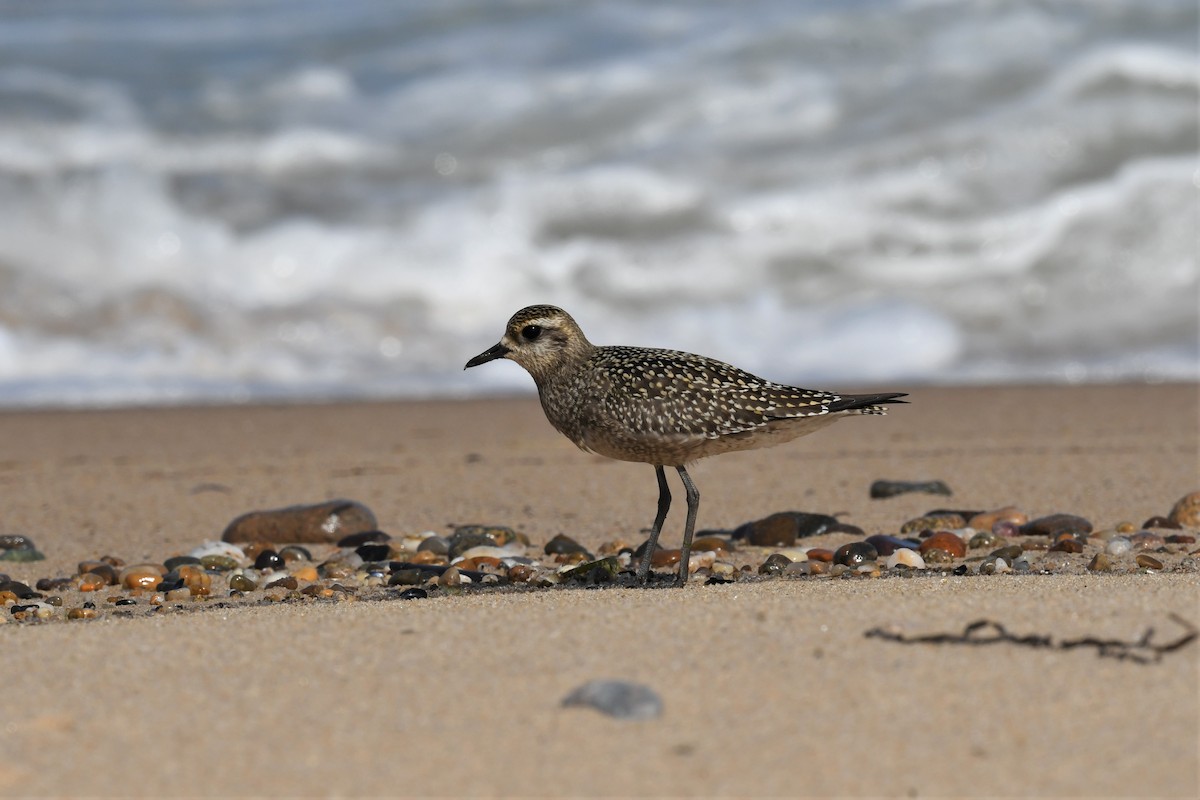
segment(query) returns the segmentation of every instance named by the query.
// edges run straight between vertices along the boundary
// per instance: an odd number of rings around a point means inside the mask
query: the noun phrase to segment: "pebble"
[[[994,556],[988,556],[979,563],[978,570],[978,574],[982,575],[1001,574],[1005,574],[1013,571],[1009,564],[1005,559]]]
[[[307,548],[297,545],[290,545],[284,547],[279,550],[279,555],[287,565],[300,561],[311,562],[313,557]]]
[[[1173,521],[1184,527],[1192,529],[1200,529],[1200,490],[1184,496],[1173,505],[1168,517]]]
[[[221,537],[224,542],[317,543],[332,544],[351,534],[379,529],[373,512],[366,505],[352,500],[340,499],[311,505],[298,505],[277,509],[253,511],[238,517],[229,524]]]
[[[656,718],[662,715],[663,703],[658,694],[648,686],[620,680],[593,680],[578,687],[569,693],[562,701],[563,707],[589,707],[614,718],[626,720],[643,720]]]
[[[423,599],[428,597],[428,591],[422,588],[410,588],[400,592],[397,598],[404,600]]]
[[[1082,517],[1070,514],[1060,513],[1046,516],[1031,521],[1021,527],[1021,534],[1028,536],[1045,536],[1053,538],[1062,533],[1067,533],[1075,535],[1091,533],[1093,529],[1092,522]]]
[[[1111,560],[1106,553],[1097,553],[1088,564],[1087,569],[1096,572],[1108,572],[1112,570],[1112,565]]]
[[[889,569],[894,569],[898,567],[906,567],[910,569],[926,569],[926,562],[918,551],[906,548],[902,548],[895,551],[885,559],[885,566]]]
[[[1156,558],[1145,553],[1141,553],[1136,558],[1137,565],[1146,569],[1159,570],[1163,570],[1163,563]]]
[[[526,546],[530,544],[528,537],[524,534],[506,526],[474,524],[455,526],[451,539],[455,535],[480,535],[488,537],[496,546],[504,546],[510,544],[522,544]]]
[[[90,592],[97,591],[109,585],[108,581],[102,576],[92,572],[88,572],[80,576],[78,586],[79,591],[86,592]]]
[[[229,582],[229,589],[242,592],[249,592],[257,589],[257,583],[245,574],[237,574],[230,577]]]
[[[994,548],[999,542],[1000,537],[993,533],[990,527],[973,535],[968,542],[968,548],[973,549]]]
[[[807,556],[810,561],[829,563],[833,561],[834,556],[834,552],[826,548],[810,548],[805,551]]]
[[[912,534],[918,534],[926,530],[949,530],[960,529],[966,526],[966,521],[961,514],[929,514],[906,521],[901,527],[900,532],[901,536]]]
[[[95,608],[71,608],[67,614],[67,618],[72,620],[83,619],[94,619],[99,615]]]
[[[317,568],[309,564],[295,570],[292,574],[297,580],[306,581],[316,581],[319,577]]]
[[[726,555],[734,551],[734,546],[732,541],[719,537],[710,535],[698,538],[693,541],[692,548],[693,552],[710,552],[717,553],[719,557]]]
[[[1160,516],[1152,516],[1142,523],[1141,529],[1172,529],[1177,530],[1181,528],[1180,523],[1166,517]]]
[[[18,534],[0,535],[0,561],[25,562],[44,560],[45,556],[37,550],[31,538]]]
[[[1194,544],[1196,541],[1196,537],[1191,535],[1179,534],[1173,534],[1165,536],[1165,541],[1169,544]]]
[[[212,578],[210,574],[204,571],[195,570],[188,573],[184,576],[184,584],[189,595],[195,597],[205,597],[211,595],[211,590]]]
[[[1132,551],[1133,546],[1129,538],[1123,536],[1114,537],[1108,541],[1105,547],[1105,552],[1110,555],[1119,556],[1124,555]]]
[[[430,552],[442,556],[448,556],[450,549],[449,539],[439,535],[435,535],[424,538],[417,547],[417,552]]]
[[[947,531],[937,531],[922,542],[919,549],[921,554],[928,560],[937,560],[942,557],[931,557],[931,553],[939,551],[953,559],[964,558],[967,551],[966,543],[957,534]]]
[[[654,552],[651,557],[651,565],[656,568],[665,567],[678,564],[682,556],[682,551],[679,549],[659,549]]]
[[[1160,535],[1146,531],[1142,531],[1129,537],[1131,547],[1135,550],[1142,550],[1157,549],[1165,546],[1166,542],[1165,538]]]
[[[228,571],[235,569],[239,566],[239,561],[230,556],[221,554],[204,555],[200,560],[200,566],[207,570]]]
[[[875,480],[870,486],[870,495],[871,499],[883,499],[907,493],[925,493],[949,496],[953,493],[944,481],[939,480],[913,481]]]
[[[201,561],[205,557],[214,555],[227,557],[239,562],[247,561],[244,551],[236,545],[227,542],[215,541],[208,541],[192,549],[188,555]]]
[[[917,549],[920,543],[914,540],[909,540],[887,535],[877,534],[868,537],[865,541],[871,544],[876,550],[879,556],[889,556],[899,549]]]
[[[179,566],[186,565],[199,565],[200,561],[197,557],[189,555],[182,555],[169,558],[164,562],[164,567],[169,571],[175,571]]]
[[[380,530],[366,530],[346,535],[337,541],[336,546],[342,548],[356,548],[363,544],[372,543],[385,543],[391,540],[390,535]]]
[[[391,553],[391,549],[390,545],[384,542],[371,542],[360,545],[355,549],[355,553],[366,563],[374,563],[388,560]]]
[[[295,576],[288,575],[272,580],[266,584],[265,589],[273,589],[277,588],[289,590],[294,590],[298,588],[299,584]]]
[[[841,564],[852,567],[856,567],[870,561],[875,561],[878,557],[878,553],[875,547],[866,541],[845,544],[838,548],[834,555],[834,563]]]
[[[758,573],[764,575],[775,575],[779,574],[787,567],[793,563],[788,557],[778,553],[773,553],[759,566]]]
[[[260,570],[274,570],[283,568],[286,564],[280,554],[273,549],[267,548],[261,550],[255,558],[253,564],[254,568]]]
[[[1085,545],[1077,539],[1068,537],[1055,542],[1049,549],[1050,551],[1072,553],[1082,553]]]
[[[179,588],[166,592],[164,600],[176,602],[190,599],[192,596],[188,588]]]
[[[745,523],[737,528],[732,535],[733,540],[745,539],[749,544],[766,547],[791,547],[797,539],[818,535],[828,532],[839,524],[836,518],[828,515],[806,512],[788,511],[775,513],[761,519]]]
[[[438,585],[445,587],[451,587],[458,586],[463,582],[463,578],[457,567],[449,567],[438,577]]]
[[[107,585],[117,585],[119,581],[118,571],[111,565],[100,561],[84,561],[78,563],[77,572],[80,576],[89,573],[101,576],[105,579]]]
[[[544,547],[545,554],[550,555],[561,555],[581,553],[582,554],[588,554],[587,550],[572,538],[563,534],[559,534],[548,541]]]
[[[1003,558],[1011,563],[1012,561],[1021,556],[1024,551],[1021,545],[1012,544],[1002,547],[993,551],[988,555]]]
[[[1012,505],[998,509],[980,513],[973,516],[967,521],[967,526],[982,531],[993,531],[998,522],[1008,522],[1018,527],[1028,523],[1028,516]]]
[[[153,590],[157,588],[162,581],[165,570],[163,566],[155,564],[140,564],[125,568],[120,575],[120,584],[127,589],[146,589]]]

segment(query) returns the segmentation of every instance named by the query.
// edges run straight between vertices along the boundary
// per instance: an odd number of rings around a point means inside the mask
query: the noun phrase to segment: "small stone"
[[[260,570],[276,570],[285,567],[285,562],[278,552],[270,548],[266,548],[261,550],[255,558],[253,564],[255,569]]]
[[[68,611],[67,616],[68,619],[76,620],[81,619],[95,619],[97,616],[97,611],[93,608],[73,608]]]
[[[643,720],[656,718],[662,715],[663,706],[661,698],[650,687],[625,681],[609,680],[593,680],[573,690],[562,701],[563,707],[590,707],[614,718],[626,720]]]
[[[824,548],[810,548],[805,551],[808,559],[812,561],[828,563],[832,562],[834,555],[834,551]]]
[[[1111,560],[1106,553],[1097,553],[1089,563],[1087,569],[1094,572],[1108,572],[1112,570],[1112,565]]]
[[[125,568],[120,574],[120,584],[127,589],[144,589],[155,590],[162,581],[165,570],[162,566],[155,564],[141,564]]]
[[[298,588],[299,584],[295,576],[288,575],[272,580],[266,584],[265,589],[279,589],[294,590]]]
[[[651,566],[657,568],[671,566],[679,563],[683,552],[679,549],[659,549],[654,552],[651,557]]]
[[[526,583],[534,579],[537,573],[534,567],[530,565],[520,564],[516,564],[509,568],[507,575],[508,579],[515,583]]]
[[[491,545],[502,546],[512,543],[529,544],[528,537],[521,533],[505,526],[495,525],[470,524],[456,526],[451,537],[452,542],[455,535],[468,536],[483,536],[491,540]]]
[[[391,540],[390,535],[380,530],[368,530],[366,531],[361,531],[347,535],[337,541],[336,546],[342,548],[356,548],[363,544],[372,543],[385,543]]]
[[[1082,553],[1085,545],[1077,539],[1068,537],[1059,540],[1049,548],[1050,551],[1072,553]]]
[[[930,554],[934,551],[942,551],[953,559],[964,558],[967,551],[966,543],[957,534],[947,531],[937,531],[920,544],[920,554],[930,561]]]
[[[1181,524],[1169,518],[1161,516],[1152,516],[1142,523],[1141,529],[1172,529],[1177,530],[1181,528]]]
[[[1006,506],[1002,508],[974,515],[967,522],[967,526],[980,531],[992,531],[999,522],[1009,522],[1018,527],[1028,523],[1028,516],[1013,506]]]
[[[79,563],[77,569],[79,575],[90,573],[101,576],[105,581],[107,585],[117,585],[119,582],[119,576],[117,570],[111,565],[101,561],[85,561]]]
[[[341,499],[310,505],[299,505],[276,509],[249,512],[233,520],[222,535],[222,541],[229,542],[316,543],[331,544],[350,534],[378,529],[378,524],[374,514],[367,506],[356,501]]]
[[[789,565],[793,562],[785,555],[778,553],[773,553],[759,566],[758,573],[764,575],[778,575]]]
[[[57,578],[39,578],[35,585],[35,589],[40,592],[53,591],[60,591],[75,588],[75,582],[73,578],[67,577],[59,577]],[[4,580],[9,579],[5,575]]]
[[[1129,539],[1132,549],[1137,551],[1144,550],[1158,549],[1164,547],[1166,543],[1165,538],[1157,534],[1146,531],[1142,531],[1129,537]]]
[[[1093,528],[1092,523],[1085,518],[1075,515],[1060,513],[1042,517],[1029,522],[1021,528],[1022,534],[1028,536],[1045,536],[1053,538],[1060,534],[1065,533],[1076,535],[1092,533]]]
[[[288,545],[279,550],[280,558],[288,565],[299,561],[312,562],[312,556],[310,552],[307,548],[297,545]]]
[[[1001,574],[1009,573],[1013,570],[1005,559],[994,556],[988,556],[981,561],[978,567],[978,574],[982,575]]]
[[[453,566],[446,569],[438,578],[438,585],[445,587],[451,587],[458,586],[464,581],[458,568]]]
[[[1181,526],[1192,529],[1200,529],[1200,490],[1184,496],[1175,503],[1169,514],[1169,518]]]
[[[190,596],[197,597],[208,597],[211,593],[212,576],[207,572],[203,571],[191,571],[184,578],[184,584]]]
[[[852,567],[856,567],[870,561],[875,561],[878,557],[878,553],[874,546],[865,541],[848,543],[839,547],[834,556],[834,563],[841,564]]]
[[[164,567],[169,571],[175,571],[179,566],[186,565],[200,565],[199,558],[189,555],[181,555],[168,558],[164,563]]]
[[[981,531],[971,537],[968,543],[968,548],[973,549],[994,548],[998,543],[1000,537],[993,533],[990,528]]]
[[[572,538],[563,534],[559,534],[548,541],[544,548],[545,555],[555,555],[574,554],[578,553],[590,555],[586,549]]]
[[[966,522],[962,515],[956,514],[931,514],[908,520],[900,529],[901,536],[919,533],[926,530],[951,530],[960,529],[966,526]]]
[[[317,568],[310,564],[307,564],[295,570],[292,574],[297,580],[309,582],[318,580],[319,577]]]
[[[19,562],[27,562],[44,560],[45,556],[37,550],[31,538],[18,534],[0,535],[0,561]]]
[[[360,545],[355,549],[355,553],[366,563],[374,563],[388,560],[390,556],[391,550],[389,544],[380,542],[373,542]]]
[[[1014,544],[1005,546],[992,551],[988,556],[994,556],[1002,558],[1011,563],[1017,558],[1021,556],[1024,551],[1022,546]]]
[[[836,518],[828,515],[806,512],[788,511],[775,513],[761,519],[745,523],[737,528],[732,535],[733,540],[745,539],[750,545],[766,547],[789,547],[794,545],[796,540],[825,533],[839,524]]]
[[[231,556],[216,554],[203,556],[200,560],[201,565],[205,570],[228,571],[238,568],[238,562]]]
[[[878,534],[867,537],[866,542],[870,543],[876,550],[879,556],[887,557],[891,555],[899,549],[911,549],[915,550],[919,547],[919,543],[913,540],[909,540],[887,535]]]
[[[734,551],[734,546],[730,540],[714,536],[704,536],[694,540],[692,546],[692,552],[712,552],[717,553],[719,557],[725,555]]]
[[[949,496],[953,493],[944,481],[939,480],[917,481],[904,481],[876,480],[870,485],[870,497],[874,499],[883,499],[907,493],[925,493]]]
[[[1131,521],[1123,521],[1118,523],[1115,527],[1116,533],[1127,534],[1136,532],[1138,529]]]
[[[421,541],[417,548],[417,552],[430,552],[442,556],[448,556],[450,551],[450,544],[448,538],[441,536],[435,535],[427,537]]]
[[[249,592],[257,589],[257,585],[254,580],[243,574],[237,574],[230,577],[229,582],[229,589],[242,592]]]
[[[77,588],[82,592],[92,592],[97,591],[109,585],[107,579],[93,572],[89,572],[80,576]]]
[[[1194,544],[1196,541],[1196,537],[1191,535],[1181,534],[1171,534],[1164,537],[1167,544]]]
[[[926,562],[918,551],[906,548],[902,548],[894,551],[885,561],[885,566],[889,569],[895,569],[898,567],[903,567],[911,569],[926,569]]]
[[[177,602],[187,600],[193,596],[188,588],[179,588],[166,592],[165,597],[166,601]]]
[[[1124,555],[1132,551],[1133,546],[1129,538],[1121,536],[1112,538],[1108,541],[1105,547],[1105,552],[1110,555],[1119,556]]]
[[[424,599],[428,597],[428,591],[422,588],[410,588],[400,592],[398,595],[398,599],[405,600],[420,599]]]
[[[1141,553],[1136,558],[1137,565],[1144,568],[1158,571],[1163,569],[1163,566],[1162,562],[1146,553]]]

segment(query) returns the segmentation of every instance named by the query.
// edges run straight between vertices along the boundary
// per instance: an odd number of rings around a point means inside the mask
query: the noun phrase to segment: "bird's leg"
[[[658,509],[644,553],[636,574],[639,583],[646,583],[648,576],[653,554],[656,548],[661,529],[671,504],[671,494],[666,479],[663,465],[656,465],[655,468],[659,490]]]
[[[689,575],[689,563],[691,547],[699,503],[699,493],[684,467],[680,465],[677,470],[685,486],[688,509],[682,546],[678,581],[680,586],[686,585]]]

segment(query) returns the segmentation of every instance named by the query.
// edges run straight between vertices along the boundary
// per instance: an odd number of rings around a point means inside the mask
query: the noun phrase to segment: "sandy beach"
[[[778,579],[673,588],[553,588],[506,593],[468,590],[411,601],[313,601],[216,608],[217,597],[171,612],[117,616],[98,591],[99,619],[0,624],[7,673],[0,792],[6,796],[561,796],[1016,796],[1195,796],[1200,788],[1200,646],[1192,645],[1148,665],[1098,656],[1095,649],[900,644],[863,635],[877,626],[913,635],[957,631],[973,620],[991,618],[1015,633],[1136,640],[1151,626],[1161,641],[1179,635],[1169,613],[1200,624],[1200,571],[1175,567],[1197,544],[1170,546],[1163,572]],[[506,525],[525,533],[537,549],[563,533],[592,549],[617,538],[639,541],[654,514],[656,487],[650,466],[612,462],[580,452],[548,426],[534,397],[494,400],[0,414],[0,478],[5,500],[0,533],[31,537],[46,560],[0,565],[16,581],[75,575],[77,562],[112,554],[129,563],[164,560],[215,538],[242,512],[345,497],[367,504],[392,536],[468,523]],[[1018,507],[1032,518],[1061,511],[1084,516],[1099,530],[1167,513],[1179,498],[1200,488],[1200,391],[1194,384],[1071,387],[919,388],[887,417],[852,419],[778,449],[721,456],[691,470],[702,495],[699,528],[727,530],[778,510],[822,511],[871,533],[890,533],[930,509]],[[647,684],[663,698],[662,717],[634,723],[559,704],[574,687],[600,677]],[[872,501],[867,488],[879,479],[944,479],[953,497],[914,494]],[[682,527],[682,492],[674,482],[677,500],[662,540],[675,547]],[[812,543],[832,548],[851,539],[839,534]]]

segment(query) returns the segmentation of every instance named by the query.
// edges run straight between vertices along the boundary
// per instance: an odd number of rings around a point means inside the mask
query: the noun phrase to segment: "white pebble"
[[[207,541],[198,546],[190,551],[188,555],[195,558],[201,558],[211,555],[219,555],[228,556],[240,561],[245,561],[246,557],[242,549],[236,545],[227,542],[219,541]]]
[[[1129,553],[1132,549],[1132,544],[1129,538],[1120,535],[1109,540],[1104,550],[1109,554],[1119,556]]]
[[[926,569],[925,561],[918,551],[906,548],[900,548],[895,551],[885,559],[885,566],[889,569],[893,569],[899,565],[905,566],[911,569]]]

